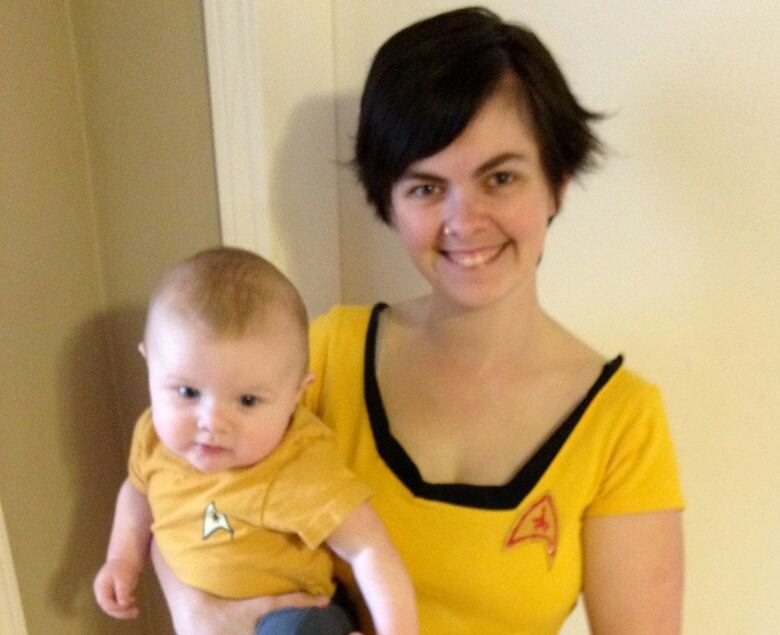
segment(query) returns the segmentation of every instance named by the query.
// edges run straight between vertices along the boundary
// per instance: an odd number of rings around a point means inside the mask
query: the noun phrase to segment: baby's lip
[[[196,446],[200,452],[210,455],[215,455],[226,451],[226,449],[220,446],[202,443],[196,443]]]

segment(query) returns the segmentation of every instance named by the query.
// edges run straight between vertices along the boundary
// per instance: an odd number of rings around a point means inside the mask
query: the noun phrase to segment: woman
[[[435,16],[400,31],[381,47],[371,68],[362,100],[355,163],[369,201],[398,235],[431,289],[429,295],[390,306],[337,307],[312,326],[312,365],[318,380],[308,396],[308,404],[334,429],[350,466],[377,491],[372,503],[385,522],[415,582],[422,633],[557,633],[582,590],[593,633],[677,633],[680,629],[682,582],[681,498],[673,452],[657,390],[624,368],[620,357],[607,361],[556,323],[540,306],[536,284],[547,228],[557,214],[570,180],[591,165],[599,144],[588,125],[596,116],[579,106],[550,55],[533,34],[482,9],[464,9]],[[304,598],[265,598],[220,609],[212,600],[184,591],[162,568],[163,586],[187,610],[218,615],[236,625],[263,613],[270,602],[309,601]]]

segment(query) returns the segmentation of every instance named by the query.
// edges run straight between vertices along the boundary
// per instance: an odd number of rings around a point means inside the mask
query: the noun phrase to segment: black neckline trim
[[[509,482],[503,485],[489,486],[452,483],[430,483],[424,480],[415,464],[391,432],[376,378],[375,365],[376,342],[379,314],[389,305],[379,302],[372,309],[365,341],[364,374],[364,395],[371,427],[378,453],[390,469],[416,497],[467,507],[497,510],[516,508],[539,481],[560,450],[593,400],[622,364],[623,360],[622,354],[605,364],[598,378],[572,412]]]

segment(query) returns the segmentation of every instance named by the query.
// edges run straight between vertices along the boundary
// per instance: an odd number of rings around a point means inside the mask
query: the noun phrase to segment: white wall
[[[302,10],[297,4],[273,0],[266,1],[246,0],[203,0],[211,91],[223,242],[256,251],[275,263],[299,288],[312,316],[325,311],[340,295],[336,157],[332,9],[330,0],[308,0]]]
[[[608,356],[625,351],[628,365],[660,384],[666,398],[686,489],[687,587],[685,614],[686,634],[780,632],[780,611],[775,596],[780,584],[780,465],[774,460],[780,449],[780,427],[773,424],[780,409],[780,314],[778,202],[780,198],[780,38],[780,5],[773,1],[700,0],[641,2],[567,0],[509,1],[484,2],[503,15],[527,23],[548,43],[585,105],[614,114],[598,128],[612,151],[601,171],[572,188],[551,233],[541,273],[542,300],[554,315]],[[271,19],[300,19],[304,35],[267,54],[266,64],[283,64],[293,46],[314,58],[325,44],[309,35],[318,28],[333,35],[333,61],[338,159],[349,162],[359,93],[371,56],[388,35],[414,20],[461,4],[442,0],[332,0],[332,16],[293,3],[261,2]],[[338,170],[342,301],[353,302],[393,301],[424,288],[389,231],[373,220],[349,170]],[[274,188],[305,188],[317,199],[317,187],[295,168],[319,152],[333,131],[306,124],[279,147],[285,168]],[[308,91],[294,74],[277,82],[267,102],[280,109],[276,121],[289,128],[295,120],[282,116],[327,106],[319,89]],[[579,612],[566,633],[587,632]],[[310,211],[315,227],[325,208],[314,205]],[[317,280],[316,262],[308,264],[309,276]],[[287,17],[270,17],[269,7]],[[331,190],[318,194],[330,202]]]
[[[780,312],[778,203],[780,199],[780,41],[780,5],[772,2],[581,2],[543,0],[538,2],[487,2],[488,6],[535,29],[554,52],[586,105],[615,114],[599,128],[613,152],[601,171],[570,192],[563,214],[554,225],[541,271],[543,301],[557,317],[608,355],[624,350],[629,364],[663,386],[678,448],[688,504],[686,515],[687,555],[686,633],[767,633],[780,631],[780,614],[774,595],[780,584],[780,468],[774,458],[780,451],[780,430],[773,424],[780,407]],[[342,186],[351,192],[341,210],[360,230],[343,235],[344,296],[347,301],[371,301],[416,292],[420,284],[388,264],[404,258],[396,245],[385,246],[391,238],[362,213],[360,196],[346,178]],[[338,96],[357,94],[372,52],[393,31],[416,18],[459,5],[453,2],[397,2],[389,13],[384,2],[336,1]],[[341,152],[347,152],[356,111],[353,99],[339,112]]]

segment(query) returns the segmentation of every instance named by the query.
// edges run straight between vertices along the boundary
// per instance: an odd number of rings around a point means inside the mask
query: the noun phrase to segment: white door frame
[[[226,2],[215,0],[203,0],[203,6],[211,102],[213,136],[214,140],[222,238],[223,244],[241,247],[268,256],[272,250],[266,176],[269,168],[263,134],[262,87],[262,62],[257,34],[258,12],[254,0],[233,0]]]

